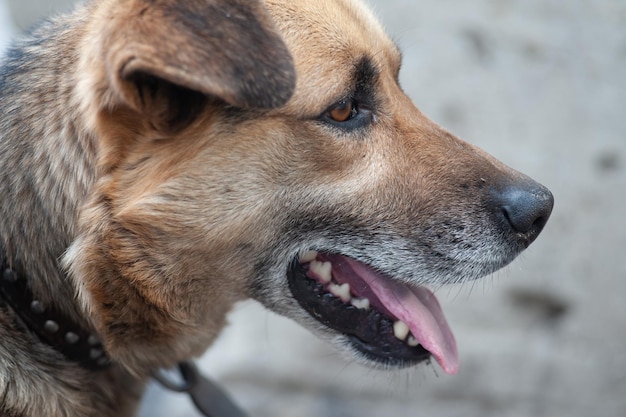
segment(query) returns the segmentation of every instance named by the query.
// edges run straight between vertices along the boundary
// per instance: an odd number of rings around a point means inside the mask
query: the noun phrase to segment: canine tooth
[[[419,341],[412,335],[409,335],[408,339],[407,340],[407,344],[412,347],[415,347],[419,345]]]
[[[351,304],[358,309],[367,310],[370,308],[370,300],[366,298],[352,298],[351,300]]]
[[[401,321],[397,321],[393,324],[393,328],[395,337],[401,340],[405,340],[407,337],[409,333],[409,329],[408,325]]]
[[[310,251],[305,251],[299,254],[299,262],[302,263],[306,263],[314,261],[317,257],[318,256],[318,252],[313,250],[308,250]]]
[[[350,291],[350,287],[348,283],[345,283],[340,285],[334,284],[330,284],[329,289],[330,293],[334,295],[339,298],[344,302],[346,303],[350,301],[351,299]]]

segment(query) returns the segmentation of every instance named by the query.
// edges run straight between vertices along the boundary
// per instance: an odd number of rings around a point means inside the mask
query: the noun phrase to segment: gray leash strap
[[[198,410],[206,417],[248,417],[246,413],[241,410],[224,390],[212,381],[200,373],[195,363],[191,361],[186,361],[178,364],[178,369],[183,382],[177,382],[164,376],[161,371],[155,371],[152,376],[157,381],[165,388],[172,391],[182,393],[188,393]]]

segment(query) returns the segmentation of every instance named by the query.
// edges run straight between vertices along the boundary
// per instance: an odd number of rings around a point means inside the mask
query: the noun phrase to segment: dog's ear
[[[163,116],[169,121],[175,123],[193,116],[193,111],[205,96],[213,97],[240,108],[273,108],[284,104],[291,96],[295,87],[295,72],[291,56],[263,5],[257,0],[129,0],[130,7],[113,10],[114,18],[110,20],[101,36],[108,84],[118,98],[132,109],[153,116]]]

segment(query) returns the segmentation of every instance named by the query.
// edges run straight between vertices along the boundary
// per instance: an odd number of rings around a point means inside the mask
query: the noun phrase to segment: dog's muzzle
[[[432,292],[423,286],[405,284],[376,270],[363,262],[337,253],[309,251],[299,255],[292,263],[287,273],[290,290],[302,308],[323,325],[345,336],[353,348],[373,362],[393,367],[409,366],[427,359],[432,356],[447,374],[458,373],[459,361],[455,340],[436,298]],[[473,270],[466,279],[474,279],[496,270],[507,264],[534,241],[545,225],[552,211],[553,197],[546,188],[525,177],[521,177],[518,181],[491,188],[484,200],[492,229],[492,235],[498,236],[497,249],[502,254],[487,265]]]

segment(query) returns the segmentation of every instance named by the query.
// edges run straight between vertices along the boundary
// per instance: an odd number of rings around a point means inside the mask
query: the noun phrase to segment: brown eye
[[[334,128],[338,128],[346,132],[349,132],[370,125],[375,119],[371,104],[366,104],[362,106],[360,102],[356,101],[352,98],[346,98],[329,107],[319,118],[320,121]]]
[[[352,101],[348,100],[344,100],[339,103],[333,108],[329,110],[328,114],[329,118],[336,122],[340,123],[345,122],[349,120],[355,116],[357,112],[356,108]]]

